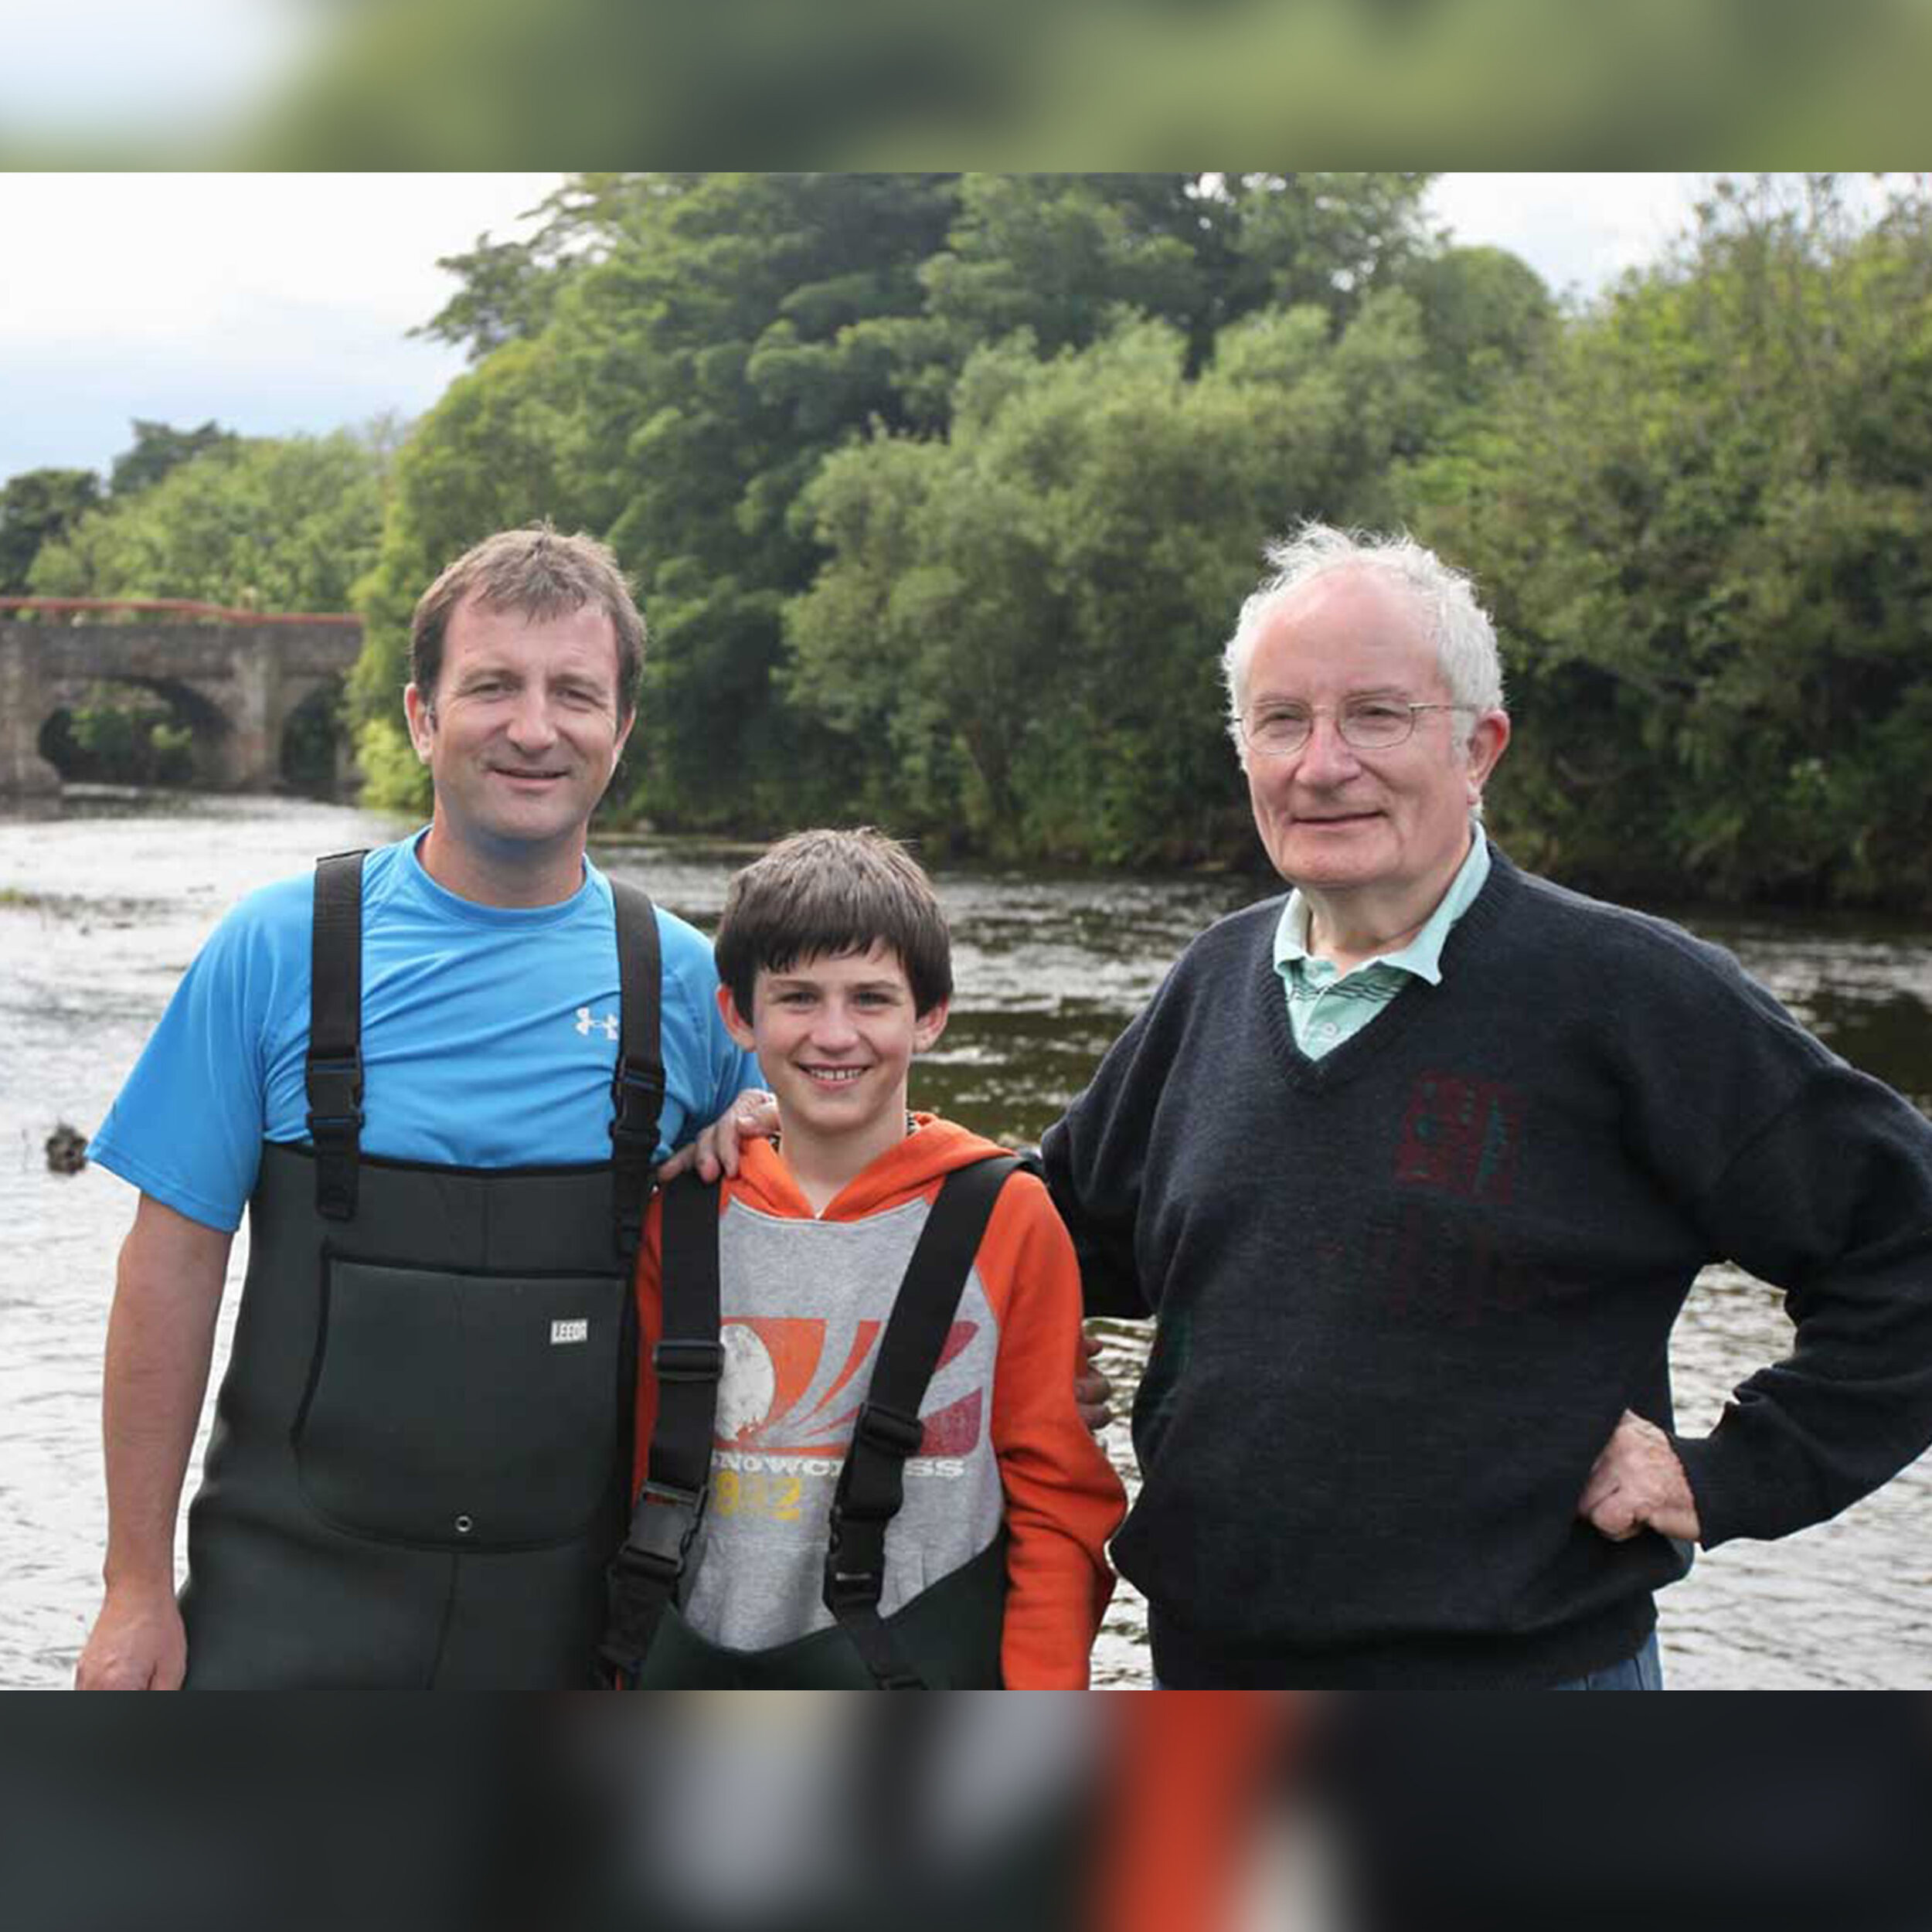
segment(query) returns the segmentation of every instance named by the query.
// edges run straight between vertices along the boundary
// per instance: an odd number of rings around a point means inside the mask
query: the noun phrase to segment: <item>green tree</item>
[[[691,825],[783,821],[798,810],[808,757],[774,701],[782,597],[808,582],[817,557],[791,511],[821,458],[876,415],[892,421],[900,412],[891,367],[851,332],[866,318],[919,313],[917,267],[940,243],[953,209],[953,189],[943,177],[811,176],[709,177],[650,202],[628,240],[571,284],[548,335],[575,412],[564,468],[590,526],[606,534],[640,580],[651,631],[640,724],[631,755],[641,769],[634,804]]]
[[[1434,243],[1423,222],[1422,202],[1434,176],[1421,172],[1311,173],[1244,175],[1230,185],[1240,216],[1233,248],[1239,270],[1230,304],[1233,314],[1266,304],[1279,308],[1312,303],[1345,321],[1372,295],[1434,251]]]
[[[19,594],[26,592],[34,560],[43,546],[61,541],[85,514],[100,502],[100,479],[94,472],[85,469],[46,468],[17,474],[0,488],[0,594]]]
[[[934,383],[947,389],[975,348],[1023,329],[1043,355],[1093,343],[1130,315],[1165,319],[1185,332],[1189,375],[1198,374],[1225,325],[1257,310],[1315,304],[1338,325],[1433,245],[1421,219],[1429,175],[1233,175],[1145,174],[968,175],[961,179],[959,211],[943,250],[920,267],[926,311],[917,325],[877,325],[901,352],[901,389],[919,401],[927,427],[944,427],[944,410],[934,406]]]
[[[1208,305],[1206,278],[1194,239],[1184,234],[1175,207],[1194,187],[1189,176],[1029,176],[974,175],[963,179],[959,211],[944,248],[920,268],[929,313],[964,349],[1026,329],[1043,355],[1092,342],[1124,310],[1162,318],[1186,328]],[[1200,218],[1205,233],[1213,201],[1203,199]]]
[[[350,609],[352,586],[373,561],[381,522],[387,431],[223,442],[175,466],[153,485],[83,515],[61,540],[43,547],[30,572],[32,587],[43,595],[114,597],[183,597],[254,610],[340,612]]]
[[[1923,902],[1932,882],[1932,689],[1923,647],[1932,594],[1932,210],[1917,196],[1871,233],[1855,230],[1827,179],[1796,192],[1770,182],[1720,189],[1682,259],[1628,283],[1565,332],[1492,417],[1408,478],[1419,524],[1491,587],[1505,633],[1519,734],[1492,798],[1498,826],[1524,856],[1606,889],[1638,893]]]
[[[947,440],[880,436],[828,460],[804,505],[832,559],[787,612],[790,699],[821,728],[833,763],[859,784],[864,808],[893,825],[1010,853],[1143,862],[1245,852],[1245,810],[1221,725],[1218,651],[1267,537],[1299,512],[1376,516],[1389,466],[1438,408],[1413,301],[1394,291],[1371,301],[1338,337],[1325,311],[1313,307],[1253,315],[1225,330],[1209,369],[1190,382],[1185,338],[1168,325],[1136,321],[1090,347],[1042,362],[1023,336],[977,352],[961,377]]]
[[[1539,276],[1520,259],[1500,248],[1454,247],[1406,260],[1394,280],[1417,301],[1431,366],[1459,401],[1485,408],[1494,391],[1547,349],[1559,323],[1558,309]]]
[[[1181,345],[1179,367],[1145,386],[1203,384],[1202,408],[1239,388],[1257,422],[1240,474],[1278,457],[1277,421],[1301,439],[1275,478],[1275,494],[1366,515],[1387,498],[1369,479],[1419,454],[1451,404],[1481,389],[1458,343],[1425,352],[1431,304],[1471,342],[1509,332],[1485,309],[1475,274],[1412,290],[1405,280],[1434,247],[1418,212],[1427,176],[1172,175],[581,176],[551,201],[534,236],[450,259],[463,286],[428,328],[481,358],[419,427],[400,464],[380,566],[363,590],[369,640],[354,696],[376,798],[420,787],[392,716],[409,604],[450,555],[489,529],[542,512],[608,538],[638,581],[651,629],[640,721],[618,802],[662,824],[751,829],[849,807],[852,763],[821,757],[825,679],[788,682],[784,607],[811,587],[828,551],[808,492],[821,467],[852,447],[946,440],[966,398],[981,413],[989,391],[1158,320]],[[965,766],[958,743],[930,750],[935,798],[970,783],[1002,799],[1015,783],[989,730]],[[1086,522],[1140,532],[1128,459],[1094,451]],[[1051,598],[1019,576],[1009,586],[1016,637],[1051,621]],[[1089,448],[1077,382],[1052,420],[1072,451]],[[1149,837],[1124,804],[1109,808],[1108,849],[1139,849]],[[1285,510],[1238,528],[1247,555]],[[1006,816],[992,804],[970,820],[984,830]]]
[[[520,240],[498,241],[483,233],[471,250],[439,259],[437,266],[457,277],[460,288],[436,316],[410,332],[466,347],[473,362],[511,342],[540,335],[554,311],[557,295],[574,275],[607,256],[628,231],[638,211],[658,195],[675,192],[685,178],[606,173],[576,175],[529,212],[542,219],[532,233]]]
[[[154,486],[176,467],[212,451],[233,447],[240,440],[211,419],[194,430],[182,430],[158,421],[134,419],[131,426],[135,440],[131,447],[113,460],[109,482],[110,492],[116,500],[124,500]]]

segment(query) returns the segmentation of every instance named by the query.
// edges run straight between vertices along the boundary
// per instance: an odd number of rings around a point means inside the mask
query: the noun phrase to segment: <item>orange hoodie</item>
[[[951,1123],[919,1114],[918,1129],[865,1168],[816,1216],[777,1151],[760,1141],[743,1148],[740,1176],[720,1188],[721,1337],[727,1350],[713,1447],[712,1498],[682,1611],[699,1633],[733,1648],[768,1648],[831,1622],[818,1598],[830,1498],[904,1267],[946,1174],[1002,1149]],[[1114,1583],[1103,1550],[1125,1506],[1119,1480],[1079,1418],[1073,1396],[1081,1307],[1078,1270],[1070,1241],[1039,1181],[1022,1173],[1002,1189],[923,1410],[926,1440],[907,1468],[906,1505],[888,1533],[886,1613],[983,1549],[1005,1522],[1009,1577],[1002,1665],[1008,1688],[1083,1688],[1090,1648]],[[637,1274],[641,1322],[637,1478],[641,1480],[657,1406],[649,1354],[661,1332],[661,1208],[653,1202]]]

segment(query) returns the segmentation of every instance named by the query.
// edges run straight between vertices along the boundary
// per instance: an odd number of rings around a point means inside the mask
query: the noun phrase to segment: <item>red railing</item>
[[[234,609],[182,599],[121,600],[80,598],[0,597],[0,610],[16,610],[54,616],[119,613],[148,613],[232,623],[272,624],[299,624],[360,628],[362,621],[358,615],[340,614],[274,613]]]

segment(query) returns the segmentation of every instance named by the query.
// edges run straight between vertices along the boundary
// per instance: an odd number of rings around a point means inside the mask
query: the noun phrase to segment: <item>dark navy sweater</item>
[[[1151,1602],[1157,1669],[1172,1684],[1549,1684],[1628,1657],[1653,1627],[1652,1591],[1688,1569],[1689,1551],[1654,1533],[1612,1544],[1574,1516],[1587,1472],[1626,1406],[1670,1429],[1670,1328],[1699,1268],[1726,1257],[1784,1289],[1798,1327],[1793,1354],[1744,1383],[1708,1438],[1676,1438],[1708,1547],[1736,1536],[1776,1537],[1832,1515],[1893,1475],[1932,1442],[1932,1124],[1893,1093],[1832,1055],[1722,951],[1662,921],[1590,900],[1519,872],[1498,852],[1486,887],[1450,934],[1439,987],[1415,981],[1371,1026],[1318,1062],[1294,1046],[1271,954],[1280,900],[1231,916],[1193,943],[1044,1145],[1049,1181],[1080,1252],[1090,1311],[1155,1315],[1158,1322],[1133,1423],[1145,1486],[1114,1546],[1116,1562]]]

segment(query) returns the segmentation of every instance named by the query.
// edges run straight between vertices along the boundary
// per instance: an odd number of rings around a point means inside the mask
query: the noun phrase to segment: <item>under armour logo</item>
[[[620,1038],[620,1024],[618,1016],[614,1012],[607,1013],[600,1020],[595,1019],[588,1006],[580,1006],[577,1010],[576,1030],[580,1036],[587,1036],[594,1028],[601,1027],[607,1040],[615,1042]]]

